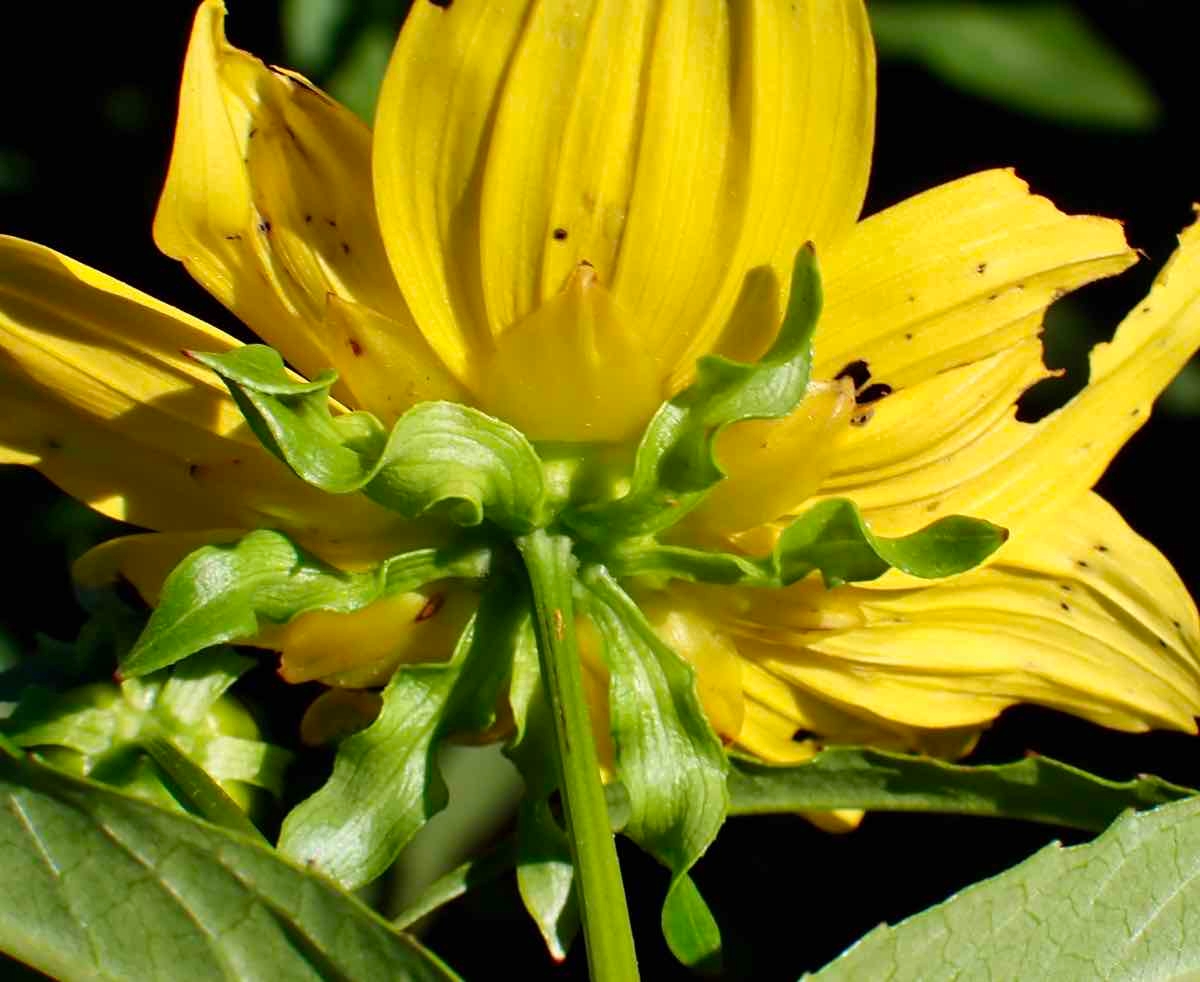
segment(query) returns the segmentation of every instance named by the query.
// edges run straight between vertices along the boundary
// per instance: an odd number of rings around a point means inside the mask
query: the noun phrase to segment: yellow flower
[[[1126,268],[1134,259],[1116,222],[1064,215],[1006,170],[969,175],[858,222],[872,152],[874,58],[862,0],[416,2],[394,52],[373,134],[296,74],[266,66],[225,42],[222,0],[201,3],[185,67],[175,148],[154,227],[156,243],[306,376],[335,367],[339,401],[391,422],[418,400],[471,402],[540,440],[626,443],[636,438],[659,403],[689,381],[700,354],[758,357],[777,330],[792,256],[808,240],[818,251],[827,299],[815,342],[815,382],[788,419],[734,424],[717,444],[729,477],[677,533],[681,541],[763,553],[789,515],[828,496],[852,498],[877,534],[901,535],[954,512],[1006,526],[1012,538],[982,569],[932,585],[893,573],[871,584],[827,590],[812,576],[781,592],[671,584],[637,593],[658,631],[698,668],[700,697],[721,736],[771,761],[803,760],[821,740],[961,753],[1003,708],[1019,701],[1052,706],[1119,729],[1194,728],[1200,700],[1197,610],[1167,561],[1089,489],[1200,340],[1200,232],[1193,228],[1146,301],[1092,357],[1091,384],[1065,408],[1034,425],[1015,421],[1014,400],[1045,372],[1038,335],[1046,307],[1064,292]],[[151,599],[170,565],[195,546],[266,525],[341,566],[363,566],[431,535],[360,496],[328,496],[301,482],[256,442],[218,380],[179,352],[229,350],[236,340],[129,287],[36,244],[0,239],[0,461],[31,464],[93,508],[158,532],[107,544],[80,564],[83,578],[125,574]],[[285,675],[372,685],[400,659],[442,657],[467,609],[432,587],[350,615],[306,614],[264,642],[284,649]]]

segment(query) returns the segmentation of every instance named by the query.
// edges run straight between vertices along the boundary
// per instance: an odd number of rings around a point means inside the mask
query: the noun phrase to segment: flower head
[[[626,582],[662,638],[698,670],[700,700],[721,736],[769,760],[803,760],[820,741],[913,747],[955,756],[1008,704],[1036,702],[1122,729],[1194,728],[1200,700],[1197,611],[1167,561],[1089,489],[1200,340],[1200,234],[1192,229],[1146,301],[1093,356],[1090,385],[1069,405],[1034,425],[1015,420],[1016,397],[1044,375],[1039,334],[1045,308],[1064,292],[1123,269],[1135,260],[1116,222],[1064,215],[1006,170],[966,176],[859,222],[871,154],[874,90],[873,52],[862,2],[415,3],[384,83],[374,133],[296,74],[266,66],[226,43],[222,0],[201,3],[185,67],[175,148],[154,227],[155,241],[306,378],[336,368],[335,398],[390,425],[417,403],[446,399],[503,419],[537,443],[586,446],[587,459],[624,458],[659,406],[695,380],[697,358],[711,353],[751,362],[770,348],[786,305],[793,257],[809,241],[818,253],[825,294],[806,395],[787,417],[733,422],[716,440],[725,481],[661,539],[669,546],[719,548],[748,558],[769,554],[792,519],[815,504],[849,498],[876,536],[904,537],[949,514],[975,516],[1010,530],[1011,538],[981,569],[929,583],[894,571],[868,584],[829,586],[811,575],[777,592],[633,575]],[[128,576],[152,601],[168,569],[195,546],[273,527],[343,569],[360,569],[409,547],[447,541],[445,528],[408,520],[361,494],[327,495],[300,480],[262,445],[216,377],[180,351],[235,351],[236,340],[95,271],[29,242],[0,239],[1,460],[31,464],[92,507],[156,532],[111,542],[81,562],[81,577]],[[434,585],[348,614],[313,612],[257,639],[282,650],[285,676],[377,685],[399,661],[445,658],[471,603]]]

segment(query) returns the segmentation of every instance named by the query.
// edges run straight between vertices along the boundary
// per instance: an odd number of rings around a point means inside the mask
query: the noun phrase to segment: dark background
[[[170,147],[178,77],[194,7],[190,0],[139,4],[25,4],[19,25],[7,15],[0,34],[0,232],[38,240],[233,331],[236,322],[151,244],[150,226]],[[866,211],[875,211],[932,185],[987,167],[1010,166],[1064,210],[1117,217],[1149,259],[1116,282],[1090,287],[1076,303],[1100,341],[1145,291],[1200,194],[1192,142],[1195,135],[1194,39],[1184,2],[1113,0],[1081,5],[1093,23],[1144,74],[1166,110],[1160,125],[1147,133],[1116,133],[1040,122],[953,90],[916,67],[886,61],[881,65],[875,169]],[[894,922],[1024,858],[1052,839],[1076,840],[1063,830],[978,819],[874,814],[854,834],[833,838],[790,816],[732,820],[694,874],[730,940],[728,978],[791,979],[824,963],[880,921]],[[3,561],[9,571],[0,601],[0,626],[15,649],[27,648],[37,630],[69,639],[82,619],[67,580],[66,558],[110,527],[81,515],[34,472],[0,467],[0,495],[8,520]],[[1193,462],[1198,423],[1192,416],[1159,412],[1118,458],[1099,487],[1135,528],[1162,548],[1194,591],[1200,583],[1200,559],[1190,547],[1196,496],[1182,469]],[[1194,787],[1200,784],[1195,738],[1170,733],[1130,738],[1045,712],[1023,708],[1006,713],[981,744],[978,760],[1010,760],[1031,749],[1122,779],[1146,770]],[[587,973],[579,943],[564,969],[551,966],[509,880],[460,903],[436,922],[425,940],[469,979],[493,976],[498,969],[525,978],[578,978]],[[631,847],[621,852],[646,979],[685,977],[660,941],[657,915],[668,877]],[[233,0],[229,29],[232,41],[272,62],[285,63],[277,2]],[[1082,346],[1051,338],[1052,359],[1069,369],[1069,381],[1047,397],[1057,398],[1087,376]],[[1049,406],[1044,392],[1029,411]]]

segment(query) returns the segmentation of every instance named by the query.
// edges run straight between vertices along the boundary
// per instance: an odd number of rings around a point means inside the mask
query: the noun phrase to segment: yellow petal
[[[825,302],[815,342],[815,375],[829,378],[849,362],[866,360],[874,381],[899,389],[931,378],[945,369],[978,361],[1022,340],[1037,337],[1045,308],[1064,292],[1125,269],[1135,260],[1118,223],[1100,218],[1062,215],[1047,199],[1029,194],[1027,184],[1008,171],[992,170],[954,181],[916,196],[859,223],[849,235],[820,254]]]
[[[376,204],[389,258],[407,302],[430,343],[457,378],[469,377],[469,352],[486,350],[490,342],[480,285],[478,219],[484,157],[493,119],[493,103],[531,4],[527,2],[435,5],[421,2],[410,11],[392,57],[379,97],[373,156]]]
[[[727,427],[716,440],[717,458],[728,475],[710,493],[689,521],[716,532],[732,532],[747,529],[775,519],[800,505],[818,489],[833,467],[843,433],[855,408],[853,385],[847,379],[842,382],[813,382],[797,409],[784,419],[747,421]]]
[[[464,403],[472,400],[431,348],[405,308],[394,308],[392,317],[331,294],[326,305],[324,328],[329,345],[329,366],[336,370],[347,391],[347,399],[355,407],[372,413],[389,426],[405,411],[418,402],[443,400]]]
[[[1117,513],[1089,493],[1024,542],[1016,541],[992,566],[928,587],[912,590],[838,591],[854,597],[867,621],[860,627],[771,641],[767,630],[737,638],[739,650],[769,672],[805,690],[903,726],[923,728],[971,727],[986,723],[1009,705],[1023,701],[1060,709],[1107,726],[1134,732],[1160,726],[1195,732],[1194,718],[1200,711],[1200,638],[1194,605],[1166,560],[1126,526]]]
[[[565,289],[503,335],[479,382],[479,401],[484,408],[511,423],[532,439],[595,442],[632,439],[644,428],[663,398],[661,374],[589,266],[580,266]]]
[[[388,70],[377,119],[376,196],[396,276],[431,343],[461,376],[471,348],[481,349],[559,291],[579,262],[589,261],[644,332],[647,350],[688,374],[695,356],[713,345],[753,267],[787,267],[803,241],[833,239],[855,220],[865,187],[873,124],[873,58],[861,0],[722,2],[718,0],[580,0],[561,4],[424,4],[414,7]]]
[[[319,331],[328,292],[386,312],[403,311],[403,301],[388,267],[370,192],[370,132],[355,116],[294,74],[271,68],[227,43],[224,33],[224,0],[205,0],[198,9],[183,74],[177,127],[171,163],[154,224],[155,241],[163,252],[184,262],[191,274],[300,371],[310,377],[330,365],[330,343]]]
[[[279,631],[271,631],[266,643],[281,651],[280,673],[287,682],[296,683],[319,679],[330,685],[355,689],[385,684],[400,664],[447,660],[477,604],[477,596],[469,591],[451,588],[446,584],[433,584],[416,591],[392,595],[352,613],[313,611],[298,616]]]
[[[849,494],[865,509],[874,530],[884,535],[910,531],[944,514],[959,513],[985,518],[1016,531],[1024,524],[1043,522],[1078,498],[1095,483],[1115,453],[1148,417],[1151,404],[1200,344],[1200,226],[1194,225],[1182,234],[1180,247],[1156,280],[1150,294],[1120,325],[1112,342],[1093,349],[1089,385],[1065,407],[1035,424],[1017,423],[1014,410],[995,412],[1012,398],[1018,375],[1009,378],[1000,359],[991,364],[995,371],[980,388],[979,399],[990,398],[988,413],[958,435],[947,425],[948,441],[906,443],[901,435],[901,408],[875,439],[869,423],[855,445],[854,469],[836,472],[821,493]],[[958,409],[945,401],[945,392],[936,381],[914,388],[903,409],[905,418],[920,420],[937,415],[951,421]],[[921,457],[919,468],[902,464],[905,453]],[[886,404],[898,397],[888,396],[875,414],[880,420]],[[960,382],[976,369],[963,369]]]
[[[673,606],[662,597],[643,604],[643,609],[658,635],[675,653],[695,668],[697,693],[710,724],[726,744],[737,740],[742,729],[745,710],[742,689],[741,667],[736,648],[698,612]]]
[[[145,527],[171,531],[271,527],[286,531],[320,553],[387,549],[409,526],[363,496],[328,496],[301,481],[258,443],[217,377],[181,354],[183,349],[223,351],[237,344],[232,338],[105,275],[35,244],[0,236],[0,460],[34,465],[71,495],[110,516]]]

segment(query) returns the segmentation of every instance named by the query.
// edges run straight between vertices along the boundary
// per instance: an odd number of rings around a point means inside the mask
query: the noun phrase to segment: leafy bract
[[[742,420],[776,418],[788,415],[802,400],[810,378],[813,335],[823,302],[815,252],[810,244],[798,252],[794,263],[787,311],[774,344],[758,363],[745,363],[719,356],[704,356],[697,361],[697,380],[661,406],[645,431],[637,452],[631,486],[623,497],[607,503],[581,506],[565,513],[564,520],[579,534],[596,540],[654,533],[672,525],[699,503],[705,492],[725,476],[714,456],[714,441],[724,426]]]
[[[406,591],[443,577],[481,577],[488,569],[490,554],[484,549],[442,550],[424,549],[394,557],[372,570],[346,574],[306,553],[281,532],[258,529],[232,544],[204,546],[188,555],[165,580],[160,600],[139,640],[120,665],[121,675],[127,678],[149,674],[212,645],[254,637],[263,622],[282,624],[303,612],[318,609],[346,612],[357,610],[387,594]]]
[[[278,844],[281,851],[297,861],[317,869],[351,889],[362,885],[381,875],[424,822],[446,805],[446,789],[434,761],[439,740],[450,733],[480,732],[493,723],[498,696],[511,671],[512,653],[527,616],[511,588],[502,582],[487,593],[449,663],[401,666],[384,691],[381,713],[371,725],[340,743],[331,778],[320,790],[297,806],[285,819]]]
[[[874,580],[893,567],[920,578],[939,578],[962,573],[980,564],[1007,540],[1007,531],[986,521],[960,516],[947,516],[907,536],[888,538],[873,535],[853,501],[838,498],[818,502],[783,530],[771,554],[761,559],[659,543],[652,539],[632,540],[605,553],[606,564],[615,575],[669,578],[713,583],[771,587],[787,586],[818,570],[829,588],[846,583]]]
[[[0,948],[56,979],[167,982],[183,978],[275,982],[281,979],[346,980],[384,977],[412,982],[454,979],[455,975],[427,951],[321,877],[299,869],[256,841],[29,763],[0,757],[0,839],[6,858],[5,876],[0,881]]]
[[[821,982],[883,978],[894,980],[1031,979],[1184,979],[1200,971],[1200,798],[1193,798],[1122,818],[1094,842],[1067,849],[1053,843],[1023,863],[897,925],[876,928],[849,951],[811,978]]]
[[[851,582],[869,581],[894,568],[921,578],[939,578],[962,573],[980,564],[1006,541],[1007,531],[988,522],[961,516],[948,516],[904,537],[882,538],[872,534],[856,505],[847,499],[832,499],[816,504],[783,531],[772,554],[773,574],[784,585],[795,582],[819,569],[828,588]]]
[[[593,597],[586,610],[602,635],[604,658],[609,671],[609,713],[618,776],[629,798],[629,811],[623,832],[663,863],[674,874],[662,918],[664,933],[678,955],[711,959],[714,953],[705,945],[674,933],[681,927],[691,932],[699,895],[685,875],[717,835],[728,811],[727,759],[720,742],[708,722],[696,693],[694,669],[660,641],[638,608],[606,570],[592,566],[581,578]]]
[[[958,765],[926,757],[854,747],[831,747],[801,765],[777,766],[737,757],[731,759],[729,782],[730,814],[757,814],[850,808],[883,811],[952,813],[1012,818],[1095,831],[1103,829],[1124,810],[1168,803],[1197,793],[1151,776],[1116,783],[1046,757],[1031,756],[1017,762],[995,765]]]
[[[569,838],[554,816],[548,800],[559,784],[553,723],[543,687],[535,632],[531,617],[526,619],[515,649],[508,695],[515,731],[504,751],[517,767],[525,784],[525,795],[518,814],[515,863],[518,889],[525,907],[540,932],[553,959],[563,961],[581,923],[575,888],[575,875]]]
[[[514,428],[477,410],[451,402],[418,403],[398,419],[389,435],[376,417],[362,411],[333,416],[328,393],[337,376],[331,370],[308,382],[293,379],[276,350],[262,345],[246,345],[223,354],[193,354],[194,358],[220,374],[257,437],[306,481],[329,493],[361,492],[407,518],[416,518],[442,505],[453,522],[463,526],[477,526],[485,517],[509,531],[525,532],[539,525],[546,502],[541,461],[525,437]]]

